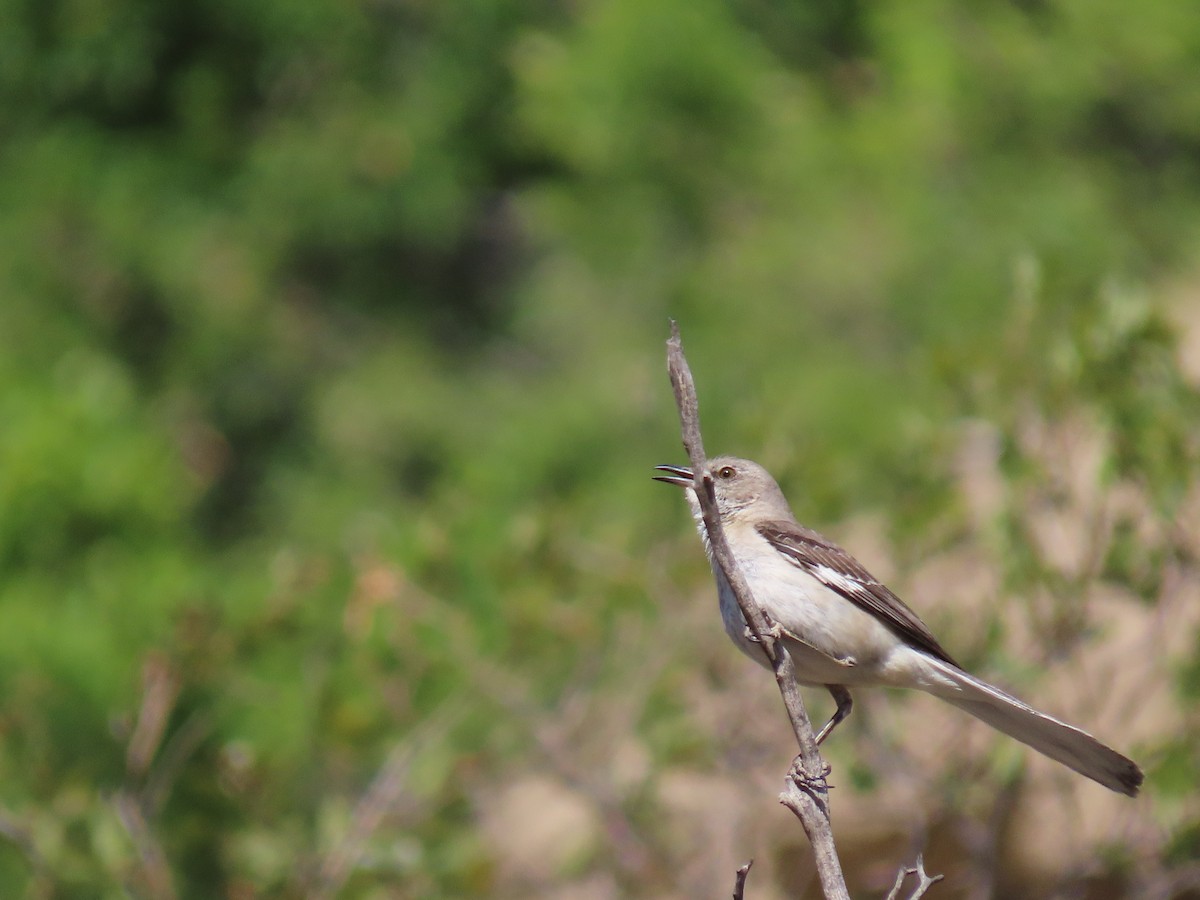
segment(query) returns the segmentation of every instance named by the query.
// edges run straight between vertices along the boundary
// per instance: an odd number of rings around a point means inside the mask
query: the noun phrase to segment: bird
[[[780,487],[766,469],[751,460],[722,455],[708,461],[720,522],[734,557],[754,597],[791,656],[799,685],[827,688],[837,707],[817,736],[818,745],[850,714],[853,704],[850,688],[873,686],[917,689],[954,705],[1005,734],[1110,789],[1129,796],[1136,796],[1145,776],[1137,764],[1084,731],[1037,710],[1013,696],[965,671],[946,651],[922,620],[895,594],[843,548],[797,521]],[[764,651],[749,630],[735,596],[713,553],[696,494],[696,480],[691,467],[658,465],[653,479],[683,488],[715,576],[724,629],[740,650],[769,669]]]

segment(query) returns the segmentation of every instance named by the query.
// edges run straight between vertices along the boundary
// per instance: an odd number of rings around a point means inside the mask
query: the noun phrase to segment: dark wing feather
[[[812,530],[793,522],[773,522],[757,525],[757,530],[771,545],[791,562],[883,622],[905,640],[951,665],[959,666],[941,646],[921,619],[887,587],[872,576],[861,564],[842,548]]]

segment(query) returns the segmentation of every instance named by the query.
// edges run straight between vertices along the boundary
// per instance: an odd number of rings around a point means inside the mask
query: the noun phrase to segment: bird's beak
[[[693,487],[693,473],[690,467],[667,465],[655,466],[655,471],[670,473],[666,475],[659,475],[653,476],[654,480],[682,487]]]

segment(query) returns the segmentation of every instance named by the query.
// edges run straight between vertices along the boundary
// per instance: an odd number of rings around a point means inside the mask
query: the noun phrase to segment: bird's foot
[[[783,637],[787,636],[787,632],[764,611],[763,616],[767,625],[766,635],[770,637],[775,641],[780,641]],[[760,643],[759,638],[747,624],[743,630],[746,640],[752,643]]]
[[[807,643],[789,631],[776,621],[764,610],[763,616],[767,626],[766,634],[776,641],[780,641],[786,638],[804,643]],[[750,642],[759,643],[758,639],[748,625],[744,629],[744,635]]]
[[[806,768],[802,755],[797,755],[792,762],[787,774],[787,778],[803,788],[824,788],[826,779],[832,773],[832,767],[824,759],[820,759],[820,766],[818,771],[813,772]]]

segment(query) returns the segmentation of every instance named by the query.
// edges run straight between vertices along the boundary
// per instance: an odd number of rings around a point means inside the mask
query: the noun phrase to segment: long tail
[[[1144,778],[1142,771],[1134,762],[1103,744],[1087,733],[1034,709],[1016,698],[946,662],[926,657],[951,684],[925,689],[1004,733],[1114,791],[1135,797]]]

